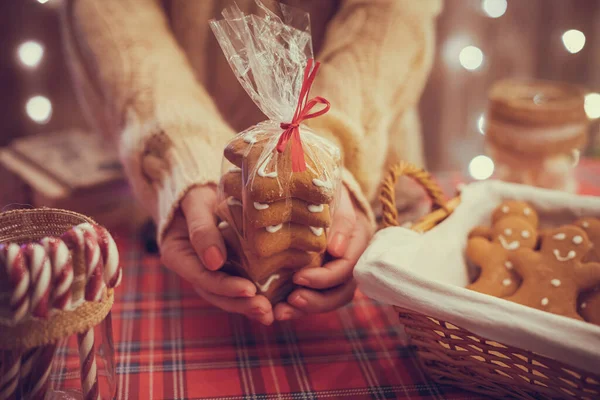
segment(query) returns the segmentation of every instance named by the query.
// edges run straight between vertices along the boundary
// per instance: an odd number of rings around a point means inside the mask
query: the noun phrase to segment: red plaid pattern
[[[112,314],[113,332],[117,354],[117,399],[137,399],[304,400],[333,398],[356,399],[478,399],[483,397],[456,389],[435,384],[425,376],[413,351],[406,343],[396,315],[390,307],[373,302],[359,293],[351,304],[335,312],[265,327],[239,316],[218,310],[201,300],[187,284],[161,266],[158,257],[144,254],[137,238],[116,233],[124,271],[123,283],[118,290]],[[600,194],[600,164],[586,161],[579,168],[582,194]],[[459,175],[439,176],[449,195],[461,180]],[[54,363],[54,388],[62,385],[61,363]],[[58,357],[68,351],[62,348]]]

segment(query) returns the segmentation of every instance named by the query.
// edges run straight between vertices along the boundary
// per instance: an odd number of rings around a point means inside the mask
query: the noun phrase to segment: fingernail
[[[332,239],[331,244],[330,244],[332,252],[339,256],[343,255],[345,252],[347,244],[347,236],[342,233],[336,233]]]
[[[257,315],[263,315],[267,313],[267,311],[259,307],[257,307],[250,310],[251,315],[252,314]]]
[[[225,260],[220,250],[217,246],[212,246],[204,251],[203,256],[203,261],[207,269],[212,270],[216,270],[220,268],[223,264]]]
[[[300,295],[296,295],[292,300],[291,302],[295,305],[301,307],[307,305],[307,300],[305,299]]]
[[[282,313],[277,316],[277,320],[282,321],[288,320],[291,319],[292,314],[289,312],[285,312],[283,313]]]
[[[303,286],[307,286],[309,285],[309,281],[305,278],[301,277],[296,277],[298,278],[294,278],[294,283],[297,283],[295,284]]]
[[[254,297],[255,293],[252,290],[248,289],[244,289],[238,294],[242,297]]]

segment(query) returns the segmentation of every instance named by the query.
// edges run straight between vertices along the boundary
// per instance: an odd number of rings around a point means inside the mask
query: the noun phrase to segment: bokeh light
[[[468,167],[469,173],[474,179],[479,180],[483,180],[487,179],[493,175],[494,169],[494,164],[492,160],[488,157],[484,155],[478,155],[471,160]]]
[[[589,119],[596,119],[600,118],[600,93],[590,93],[585,96],[585,111]]]
[[[570,53],[574,54],[580,52],[584,47],[586,42],[586,38],[582,31],[577,30],[573,29],[565,32],[562,36],[562,40],[565,47]]]
[[[508,3],[507,5],[507,0],[482,0],[482,8],[486,15],[492,18],[498,18],[504,15],[507,9]]]
[[[29,117],[35,122],[41,124],[45,124],[50,120],[52,113],[52,104],[48,98],[40,95],[38,95],[29,99],[26,104],[26,112]]]
[[[486,115],[482,114],[478,117],[477,122],[477,127],[480,134],[484,135],[485,133],[486,121],[485,116]]]
[[[21,64],[29,68],[33,68],[37,67],[40,63],[43,57],[44,53],[44,48],[39,42],[33,41],[27,41],[19,45],[17,52],[19,60]]]
[[[460,64],[466,69],[472,71],[480,68],[484,60],[484,56],[482,51],[478,47],[470,45],[465,47],[460,51],[459,58]]]

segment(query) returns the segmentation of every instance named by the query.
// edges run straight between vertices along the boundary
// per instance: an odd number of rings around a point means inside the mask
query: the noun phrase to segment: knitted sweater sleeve
[[[317,57],[322,63],[311,94],[323,96],[329,100],[332,107],[330,112],[309,122],[314,129],[339,145],[344,156],[345,182],[366,212],[370,214],[367,199],[373,199],[381,182],[391,138],[389,132],[394,131],[392,124],[415,107],[423,90],[433,59],[435,19],[442,7],[442,0],[345,0],[336,16],[328,27],[324,45]],[[418,130],[407,134],[419,135]]]
[[[220,116],[210,96],[197,81],[183,51],[172,35],[162,8],[156,0],[69,0],[63,12],[63,34],[71,70],[86,113],[96,129],[113,136],[117,143],[121,160],[134,192],[157,222],[160,240],[183,196],[194,185],[213,184],[219,181],[222,161],[222,150],[233,133]]]

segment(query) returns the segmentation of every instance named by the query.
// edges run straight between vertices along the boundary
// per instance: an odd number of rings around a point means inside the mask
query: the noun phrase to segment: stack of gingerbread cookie
[[[467,287],[472,290],[502,298],[534,308],[600,325],[600,218],[582,218],[568,225],[540,230],[538,228],[538,215],[531,205],[521,201],[506,201],[496,208],[491,219],[491,227],[477,227],[471,232],[466,251],[467,259],[479,269],[479,277]]]
[[[327,229],[331,223],[331,213],[338,179],[336,175],[339,157],[337,149],[325,142],[318,146],[312,143],[304,145],[306,171],[293,172],[289,149],[281,153],[276,152],[273,133],[242,133],[229,143],[224,152],[225,158],[232,164],[222,176],[220,190],[222,194],[217,213],[224,222],[220,226],[224,236],[234,255],[230,260],[235,272],[254,281],[260,293],[265,295],[274,303],[284,299],[292,288],[292,276],[299,268],[320,266],[327,246]]]

